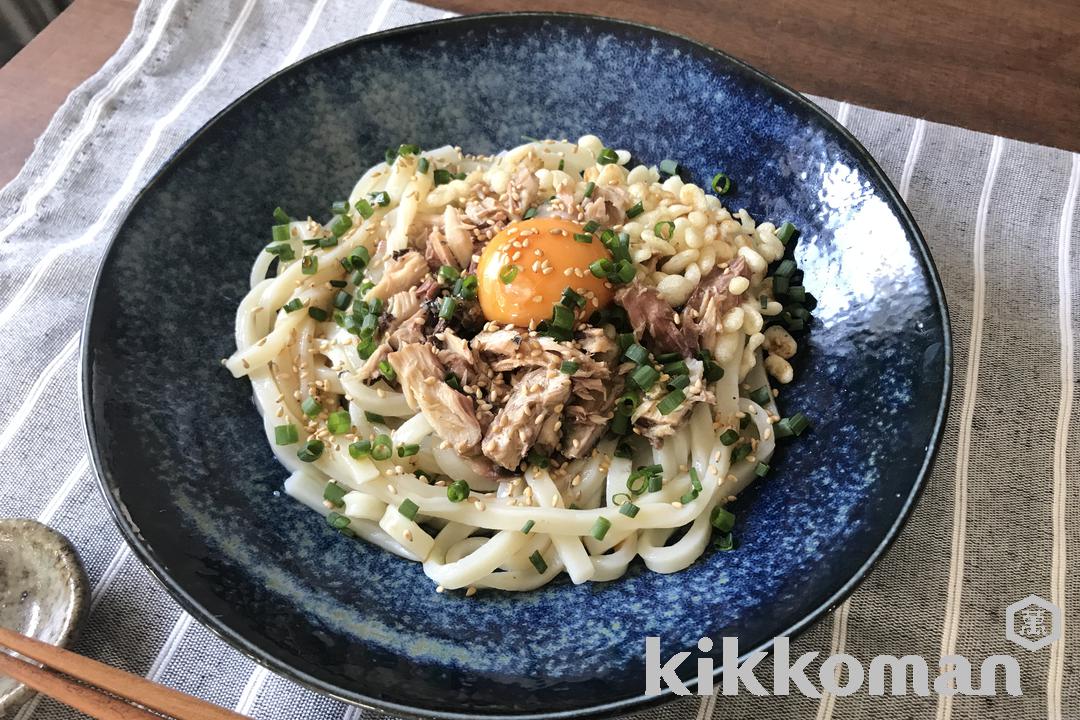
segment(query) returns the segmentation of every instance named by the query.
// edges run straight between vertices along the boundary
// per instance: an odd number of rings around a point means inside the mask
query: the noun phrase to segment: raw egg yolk
[[[614,294],[607,280],[593,276],[588,266],[596,260],[612,258],[597,235],[586,233],[583,227],[575,222],[553,217],[529,219],[511,223],[493,238],[482,252],[477,271],[479,300],[484,316],[490,321],[524,327],[552,318],[552,307],[561,301],[564,290],[570,288],[587,299],[582,311],[586,316],[610,303]],[[590,237],[591,242],[581,241],[584,236]]]

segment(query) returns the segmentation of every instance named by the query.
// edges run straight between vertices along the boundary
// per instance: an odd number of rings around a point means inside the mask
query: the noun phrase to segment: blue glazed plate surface
[[[582,15],[475,16],[400,29],[346,43],[289,68],[252,91],[200,131],[146,188],[113,242],[99,275],[84,342],[84,390],[94,462],[122,529],[140,557],[195,617],[270,668],[344,699],[395,711],[443,716],[555,716],[628,710],[644,702],[643,637],[661,636],[665,658],[703,637],[737,636],[745,652],[803,628],[844,597],[891,542],[917,498],[937,445],[948,397],[950,368],[948,320],[938,280],[920,232],[876,164],[848,134],[815,106],[749,67],[704,46],[649,28]],[[285,474],[267,447],[247,382],[232,379],[219,362],[233,350],[233,312],[245,291],[250,264],[266,240],[274,205],[319,218],[391,144],[459,145],[469,152],[488,153],[519,144],[522,136],[574,138],[589,132],[649,163],[677,157],[691,179],[704,186],[721,167],[738,183],[726,203],[762,219],[791,220],[803,231],[796,252],[808,288],[819,298],[815,324],[781,404],[810,414],[816,428],[777,452],[771,473],[736,502],[738,551],[707,554],[685,572],[659,576],[637,565],[617,582],[575,586],[564,580],[527,594],[436,594],[419,566],[332,532],[320,518],[280,492]]]

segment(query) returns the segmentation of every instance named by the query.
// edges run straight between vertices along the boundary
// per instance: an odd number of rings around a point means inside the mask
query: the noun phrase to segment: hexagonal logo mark
[[[1062,637],[1062,614],[1060,609],[1052,603],[1033,594],[1006,607],[1005,621],[1006,639],[1030,651],[1036,651],[1053,643]]]

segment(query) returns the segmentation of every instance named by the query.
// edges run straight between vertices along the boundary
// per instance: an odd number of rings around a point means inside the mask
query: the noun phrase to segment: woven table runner
[[[940,454],[924,495],[898,541],[848,601],[792,643],[791,652],[846,653],[866,661],[876,655],[921,655],[929,660],[933,679],[938,658],[959,653],[977,662],[990,654],[1011,654],[1020,662],[1022,696],[869,696],[865,686],[853,695],[684,698],[640,714],[641,718],[752,718],[756,720],[899,718],[923,720],[1080,718],[1080,623],[1080,597],[1068,585],[1080,562],[1079,434],[1070,425],[1077,402],[1075,340],[1080,301],[1073,291],[1078,276],[1080,155],[818,98],[812,98],[860,138],[895,183],[925,234],[942,277],[953,323],[955,348],[954,394]],[[257,718],[354,718],[373,714],[313,693],[252,663],[180,610],[124,545],[90,470],[80,413],[78,351],[81,326],[92,280],[107,243],[138,192],[180,144],[227,104],[270,74],[314,51],[365,33],[448,16],[445,12],[398,0],[143,0],[128,39],[102,69],[72,93],[53,119],[21,173],[0,194],[0,517],[33,517],[67,534],[81,555],[92,585],[92,613],[74,650]],[[1008,605],[1038,595],[1063,610],[1064,638],[1038,650],[1022,649],[1004,637]],[[49,699],[36,699],[22,710],[19,720],[81,717]],[[756,675],[771,679],[767,662]]]

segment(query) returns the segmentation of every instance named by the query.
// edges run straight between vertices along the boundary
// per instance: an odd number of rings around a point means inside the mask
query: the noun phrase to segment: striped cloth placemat
[[[879,161],[906,199],[932,248],[946,290],[955,332],[955,392],[940,456],[915,514],[891,551],[849,600],[793,643],[792,652],[847,653],[864,660],[880,654],[925,656],[934,668],[940,656],[958,654],[977,662],[994,653],[1014,654],[1020,664],[1023,696],[868,696],[866,688],[854,695],[687,698],[641,714],[647,718],[731,718],[828,720],[846,718],[1009,719],[1080,718],[1080,647],[1070,633],[1080,605],[1065,581],[1080,561],[1078,436],[1069,429],[1076,400],[1077,239],[1080,157],[1071,153],[815,98],[853,132]],[[366,713],[313,693],[256,666],[184,614],[128,551],[92,479],[81,424],[77,361],[80,328],[91,281],[107,241],[140,188],[185,139],[225,105],[274,71],[316,50],[366,32],[442,17],[448,13],[398,0],[145,0],[138,10],[131,34],[114,57],[65,101],[19,176],[0,192],[0,495],[0,517],[34,517],[64,532],[80,551],[93,587],[91,616],[75,650],[257,718],[356,718]],[[1064,610],[1065,639],[1033,652],[1005,640],[1006,607],[1033,593]],[[48,699],[28,704],[18,718],[44,720],[79,716]]]

